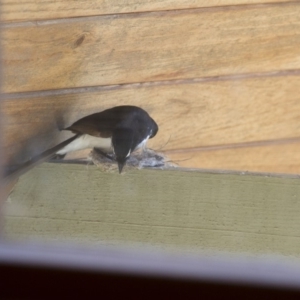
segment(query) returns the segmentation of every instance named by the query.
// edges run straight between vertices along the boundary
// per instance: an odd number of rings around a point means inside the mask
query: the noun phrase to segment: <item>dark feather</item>
[[[148,114],[147,112],[140,108],[135,106],[118,106],[107,110],[87,116],[75,122],[74,124],[64,130],[69,130],[77,134],[88,134],[92,136],[106,138],[113,136],[115,130],[118,130],[118,128],[136,128],[139,134],[138,136],[144,136],[148,132],[149,128],[149,123],[143,121],[149,119],[155,124],[156,131],[152,133],[152,138],[156,133],[158,129],[156,124]],[[134,144],[138,145],[143,139],[134,140]]]

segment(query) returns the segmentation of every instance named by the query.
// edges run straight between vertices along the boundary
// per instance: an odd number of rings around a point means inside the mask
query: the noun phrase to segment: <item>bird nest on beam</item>
[[[129,169],[141,169],[145,168],[164,169],[172,167],[177,167],[177,165],[169,160],[167,156],[162,153],[156,152],[150,149],[145,149],[142,151],[137,151],[133,152],[127,160],[123,172]],[[89,157],[97,167],[99,167],[102,171],[107,172],[118,172],[118,165],[116,161],[93,150],[90,154]]]

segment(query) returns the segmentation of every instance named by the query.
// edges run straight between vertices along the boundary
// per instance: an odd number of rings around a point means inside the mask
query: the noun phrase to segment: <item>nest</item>
[[[163,169],[171,167],[177,167],[177,165],[169,161],[167,156],[162,153],[156,152],[150,149],[145,149],[142,151],[137,151],[132,153],[126,162],[123,172],[129,169],[141,169],[146,168]],[[105,172],[118,172],[118,165],[115,159],[111,159],[93,150],[89,156],[95,165]]]

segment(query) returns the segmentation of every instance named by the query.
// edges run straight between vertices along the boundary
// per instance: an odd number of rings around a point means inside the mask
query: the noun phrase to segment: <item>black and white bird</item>
[[[67,145],[55,153],[57,156],[61,158],[70,152],[89,148],[93,148],[104,155],[112,153],[118,163],[119,173],[121,173],[126,161],[130,156],[132,152],[140,148],[144,149],[148,139],[154,137],[158,131],[158,126],[145,110],[135,106],[118,106],[105,110],[101,112],[89,115],[77,121],[69,127],[64,129],[71,131],[77,135],[77,137]]]

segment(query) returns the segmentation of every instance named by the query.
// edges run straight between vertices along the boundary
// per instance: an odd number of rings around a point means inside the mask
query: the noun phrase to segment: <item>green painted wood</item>
[[[296,256],[300,255],[300,178],[289,176],[213,173],[200,171],[170,170],[129,170],[123,175],[102,172],[94,166],[67,164],[51,164],[47,163],[37,167],[21,177],[5,204],[5,214],[4,235],[9,238],[20,240],[31,238],[53,241],[71,241],[83,244],[100,244],[105,245],[122,244],[138,246],[145,244],[164,249],[169,248],[188,251],[219,251],[258,254],[280,254]]]

